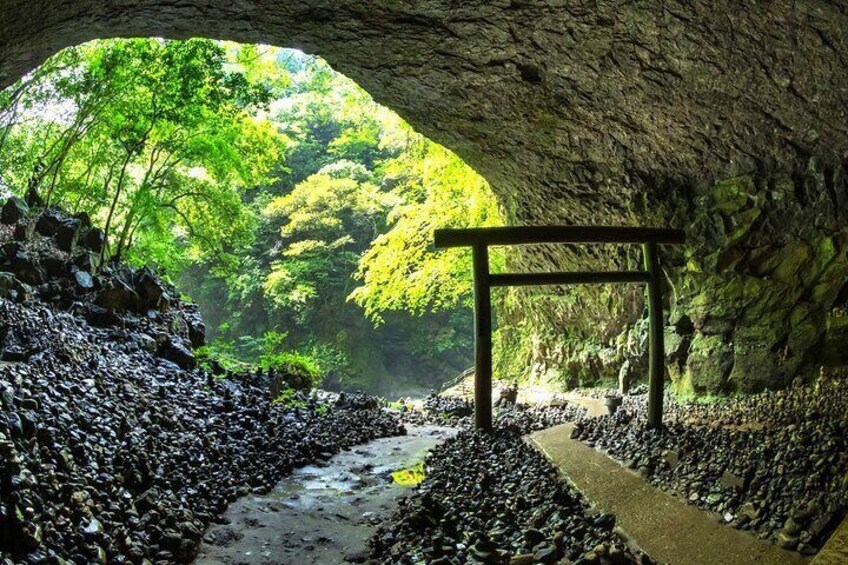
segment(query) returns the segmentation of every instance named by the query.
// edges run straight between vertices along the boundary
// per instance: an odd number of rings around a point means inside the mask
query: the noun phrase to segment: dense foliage
[[[284,146],[269,120],[256,119],[256,110],[271,101],[272,85],[249,80],[244,69],[230,70],[224,48],[210,41],[167,42],[152,40],[97,42],[61,52],[19,86],[7,111],[0,148],[3,182],[8,188],[36,187],[47,204],[57,204],[72,212],[85,211],[100,222],[109,241],[104,256],[149,260],[171,267],[187,260],[191,251],[205,257],[220,251],[223,241],[244,241],[250,234],[250,215],[242,208],[240,189],[266,181]]]
[[[498,213],[486,182],[456,156],[412,131],[398,116],[374,103],[357,85],[332,71],[323,61],[295,51],[220,43],[206,40],[174,41],[142,39],[98,41],[63,51],[0,96],[0,187],[12,192],[37,191],[47,204],[89,214],[108,234],[102,257],[154,264],[201,306],[214,339],[207,353],[229,363],[296,364],[324,377],[326,386],[359,386],[382,392],[399,392],[417,384],[420,390],[454,375],[470,364],[470,258],[461,252],[433,253],[430,244],[434,227],[498,224]]]

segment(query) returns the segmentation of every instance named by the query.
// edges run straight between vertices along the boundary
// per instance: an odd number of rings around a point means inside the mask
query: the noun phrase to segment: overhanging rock
[[[427,135],[453,149],[488,178],[513,224],[630,224],[684,227],[694,245],[686,254],[670,258],[670,321],[679,337],[679,360],[670,371],[684,386],[699,389],[756,389],[773,382],[784,383],[822,359],[838,363],[844,331],[842,283],[846,275],[846,238],[842,228],[848,194],[845,165],[848,154],[848,7],[826,1],[750,3],[743,8],[734,0],[703,1],[685,5],[658,1],[423,1],[351,0],[282,2],[275,0],[124,0],[7,0],[0,8],[0,85],[8,85],[60,48],[94,38],[143,35],[183,38],[195,35],[297,47],[322,56]],[[576,301],[535,297],[548,305],[533,325],[539,334],[534,351],[536,366],[578,381],[616,373],[626,356],[638,355],[638,338],[620,333],[642,314],[640,296],[584,294]],[[523,268],[565,268],[576,256],[533,248],[513,260]],[[592,350],[575,348],[573,340],[557,340],[566,328],[592,341]]]

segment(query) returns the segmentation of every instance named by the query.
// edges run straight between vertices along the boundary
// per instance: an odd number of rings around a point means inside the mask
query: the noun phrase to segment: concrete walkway
[[[811,565],[843,565],[848,564],[848,518],[846,518],[832,535],[820,552],[814,558]]]
[[[657,561],[671,565],[810,565],[810,559],[781,549],[768,542],[718,523],[718,518],[658,489],[634,472],[627,469],[600,452],[569,437],[574,424],[566,424],[531,434],[530,439],[574,485],[593,503],[603,510],[616,514],[618,524],[633,540],[636,544]]]
[[[586,417],[594,418],[608,414],[608,410],[603,399],[586,396],[577,392],[571,392],[564,396],[565,400],[582,407],[586,409]]]

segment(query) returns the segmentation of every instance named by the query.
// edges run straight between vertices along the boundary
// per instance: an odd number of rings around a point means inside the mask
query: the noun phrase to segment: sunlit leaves
[[[20,193],[31,183],[39,185],[42,196],[73,211],[85,210],[106,229],[110,252],[137,262],[153,262],[172,270],[191,261],[224,253],[226,247],[245,245],[252,236],[255,215],[241,202],[243,189],[271,181],[288,142],[266,116],[269,99],[289,85],[287,74],[276,67],[274,56],[261,55],[254,46],[229,52],[219,43],[206,40],[172,41],[153,39],[96,41],[59,53],[33,74],[15,101],[14,114],[29,116],[4,131],[7,142],[0,144],[0,170],[4,170],[4,182]]]
[[[457,157],[434,143],[420,139],[407,143],[407,150],[386,166],[386,176],[395,182],[395,192],[403,197],[403,201],[392,209],[389,216],[390,230],[375,239],[360,261],[357,276],[364,283],[349,296],[364,308],[367,315],[376,321],[380,321],[382,312],[389,310],[407,310],[420,315],[426,312],[436,312],[469,305],[471,285],[471,269],[469,252],[461,250],[435,252],[432,248],[432,230],[448,227],[481,227],[499,225],[500,221],[495,202],[487,183]]]
[[[96,41],[59,53],[15,88],[0,95],[0,185],[22,193],[30,183],[38,184],[43,196],[73,212],[85,210],[108,231],[110,252],[136,264],[153,263],[187,284],[209,318],[211,328],[230,340],[246,335],[231,351],[278,355],[292,348],[310,356],[339,382],[385,377],[399,350],[432,360],[448,351],[457,365],[466,361],[454,352],[469,346],[470,261],[465,252],[434,252],[430,246],[435,228],[497,225],[500,219],[487,183],[453,154],[422,137],[392,111],[378,105],[352,81],[333,72],[322,60],[291,50],[199,40],[181,42],[150,39]],[[263,333],[274,347],[264,346]]]

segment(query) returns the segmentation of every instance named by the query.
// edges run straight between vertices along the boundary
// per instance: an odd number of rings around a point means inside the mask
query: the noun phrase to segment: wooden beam
[[[639,244],[647,242],[662,244],[685,244],[685,232],[677,229],[610,226],[520,226],[514,227],[456,229],[441,229],[435,231],[435,248],[444,248],[485,245],[489,246],[549,243],[624,243]]]
[[[654,429],[662,429],[664,379],[665,375],[664,350],[664,328],[662,302],[661,278],[662,274],[660,270],[657,243],[653,241],[643,244],[643,252],[644,268],[650,275],[647,292],[648,296],[647,305],[649,321],[649,358],[648,427]]]
[[[489,271],[488,250],[485,245],[473,246],[474,311],[475,347],[475,425],[478,430],[488,431],[492,430],[492,328],[490,278]]]
[[[605,272],[564,272],[542,273],[517,273],[495,274],[489,276],[490,286],[496,287],[515,286],[550,285],[594,284],[609,283],[647,283],[650,279],[649,273],[645,271],[613,271]]]

